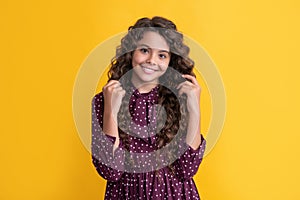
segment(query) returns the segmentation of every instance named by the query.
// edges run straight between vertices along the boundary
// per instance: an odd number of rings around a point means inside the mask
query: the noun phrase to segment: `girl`
[[[121,45],[117,48],[116,56],[112,61],[108,75],[109,79],[102,91],[94,96],[92,102],[92,159],[95,167],[100,176],[107,180],[105,200],[147,199],[189,199],[193,200],[200,199],[193,177],[196,173],[203,158],[206,142],[200,131],[200,115],[199,106],[201,89],[193,72],[194,62],[188,57],[189,49],[183,42],[183,35],[178,32],[174,23],[162,17],[153,17],[152,19],[146,18],[139,19],[134,25],[129,27],[127,35],[121,41]]]

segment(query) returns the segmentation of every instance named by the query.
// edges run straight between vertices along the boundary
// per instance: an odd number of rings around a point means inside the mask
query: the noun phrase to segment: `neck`
[[[138,89],[139,93],[146,93],[150,92],[153,88],[157,86],[159,84],[150,83],[152,84],[145,84],[140,86],[136,86],[136,85],[134,86]]]
[[[150,83],[143,83],[137,82],[132,79],[132,83],[134,86],[134,87],[138,89],[139,93],[147,93],[151,91],[152,89],[158,85],[159,84],[154,82]]]

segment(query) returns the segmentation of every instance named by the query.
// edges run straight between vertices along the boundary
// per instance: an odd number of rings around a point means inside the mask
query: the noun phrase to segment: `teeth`
[[[143,67],[144,71],[148,73],[150,73],[154,72],[154,70],[149,68]]]

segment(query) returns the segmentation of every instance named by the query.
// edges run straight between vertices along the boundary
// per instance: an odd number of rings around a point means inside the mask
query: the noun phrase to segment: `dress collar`
[[[157,96],[158,98],[158,93],[159,85],[158,85],[154,87],[148,92],[144,93],[140,93],[136,87],[132,84],[130,90],[130,91],[135,98],[140,98],[148,100],[151,100],[149,101],[153,103],[158,99]]]

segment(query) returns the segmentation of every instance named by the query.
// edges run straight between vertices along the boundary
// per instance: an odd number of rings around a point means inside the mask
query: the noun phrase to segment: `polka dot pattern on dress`
[[[121,140],[118,147],[112,155],[113,145],[116,138],[105,134],[102,130],[103,122],[103,112],[104,102],[103,93],[99,93],[94,96],[92,103],[92,162],[100,176],[107,180],[107,185],[104,200],[133,200],[131,199],[147,200],[151,199],[156,200],[199,200],[200,197],[193,179],[202,161],[206,145],[206,141],[201,133],[201,145],[195,150],[188,146],[185,151],[173,164],[175,171],[174,175],[168,167],[160,168],[157,172],[153,171],[142,173],[132,173],[124,172],[125,160],[124,149],[124,145]],[[155,109],[151,109],[158,100],[158,87],[154,87],[149,93],[140,94],[136,89],[131,98],[129,105],[129,109],[133,119],[130,127],[137,134],[130,137],[130,151],[144,153],[155,151],[155,133],[149,133],[149,123],[155,131],[155,126],[156,117]],[[140,162],[141,167],[149,165],[152,161],[147,156],[147,154],[142,154],[135,162]],[[189,144],[183,143],[183,146]]]

